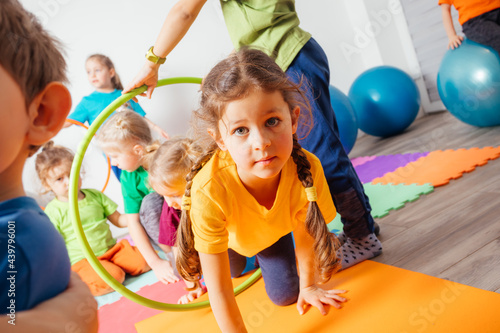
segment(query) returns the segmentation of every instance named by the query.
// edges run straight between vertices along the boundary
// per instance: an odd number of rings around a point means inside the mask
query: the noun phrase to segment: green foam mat
[[[400,184],[395,185],[391,184],[385,185],[368,183],[363,185],[365,192],[369,199],[372,210],[372,216],[375,218],[380,218],[389,214],[390,210],[396,210],[404,207],[407,202],[411,202],[417,200],[422,195],[427,194],[433,191],[434,187],[430,184],[419,185],[413,184],[410,185]],[[337,234],[344,229],[340,219],[340,214],[337,214],[336,218],[331,222],[328,225],[329,230]]]
[[[380,218],[388,215],[390,210],[396,210],[404,207],[407,202],[411,202],[417,200],[422,195],[430,193],[435,189],[431,184],[418,185],[414,184],[409,185],[401,184],[394,185],[392,184],[385,185],[368,183],[364,185],[365,193],[369,198],[372,209],[372,216],[375,218]]]

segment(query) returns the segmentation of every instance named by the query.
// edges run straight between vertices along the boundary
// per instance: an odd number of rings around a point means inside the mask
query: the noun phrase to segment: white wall
[[[21,0],[24,6],[38,16],[46,28],[65,44],[74,107],[83,97],[91,92],[92,88],[87,80],[84,65],[86,58],[93,53],[103,53],[111,58],[124,84],[130,81],[143,63],[146,50],[153,45],[164,19],[175,1],[148,1],[126,0],[118,1],[86,0]],[[358,75],[368,68],[379,65],[393,65],[417,76],[416,70],[408,56],[412,52],[401,38],[406,39],[400,25],[404,20],[399,0],[297,0],[296,5],[302,27],[313,35],[323,47],[329,58],[331,71],[331,83],[345,93]],[[213,65],[231,51],[232,47],[225,27],[218,0],[209,0],[189,32],[168,58],[160,73],[160,77],[191,76],[203,77]],[[146,111],[149,117],[172,135],[186,134],[190,112],[198,102],[197,85],[179,85],[156,89],[152,100],[140,99],[140,103]],[[87,164],[92,165],[92,171],[88,170],[84,186],[100,188],[104,182],[102,174],[106,172],[105,160],[97,151]],[[56,142],[72,145],[76,150],[77,138],[83,135],[83,130],[73,126],[58,135]],[[112,176],[107,194],[122,205],[118,181]],[[25,174],[26,187],[29,192],[36,192],[32,166],[28,163]]]

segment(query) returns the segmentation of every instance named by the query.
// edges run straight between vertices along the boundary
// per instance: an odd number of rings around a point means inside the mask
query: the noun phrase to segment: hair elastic
[[[183,195],[181,203],[181,209],[184,210],[190,210],[191,206],[191,197],[186,197],[188,196]]]
[[[305,188],[305,190],[307,197],[308,201],[317,201],[318,198],[317,195],[316,187],[312,186],[310,187]]]

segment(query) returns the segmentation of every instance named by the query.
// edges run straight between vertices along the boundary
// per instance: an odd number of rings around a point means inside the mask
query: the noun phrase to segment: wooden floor
[[[437,188],[431,193],[412,203],[407,203],[404,208],[392,212],[387,216],[376,220],[381,228],[380,239],[383,245],[383,254],[373,260],[375,261],[484,289],[500,293],[500,159],[497,159],[443,186]],[[478,128],[462,123],[447,112],[443,112],[418,118],[404,133],[391,138],[383,139],[367,135],[359,138],[349,156],[352,158],[360,156],[408,153],[450,149],[494,146],[500,146],[500,126],[488,128]]]

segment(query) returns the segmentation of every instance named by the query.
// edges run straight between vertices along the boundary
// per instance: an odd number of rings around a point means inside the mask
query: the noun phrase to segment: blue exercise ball
[[[448,50],[442,60],[438,71],[437,82],[438,91],[442,101],[451,114],[460,120],[468,124],[481,127],[500,125],[500,59],[498,53],[491,48],[482,45],[469,40],[465,39],[459,47],[453,50]]]
[[[350,101],[344,93],[335,87],[330,85],[329,87],[330,97],[330,101],[334,111],[339,131],[339,138],[347,154],[351,151],[357,138],[358,132],[357,117]]]
[[[420,106],[420,95],[417,87],[412,78],[403,71],[397,68],[389,66],[380,66],[367,70],[358,76],[353,83],[349,91],[348,95],[356,113],[359,128],[366,133],[374,136],[385,137],[393,136],[402,132],[414,121],[418,113]]]

